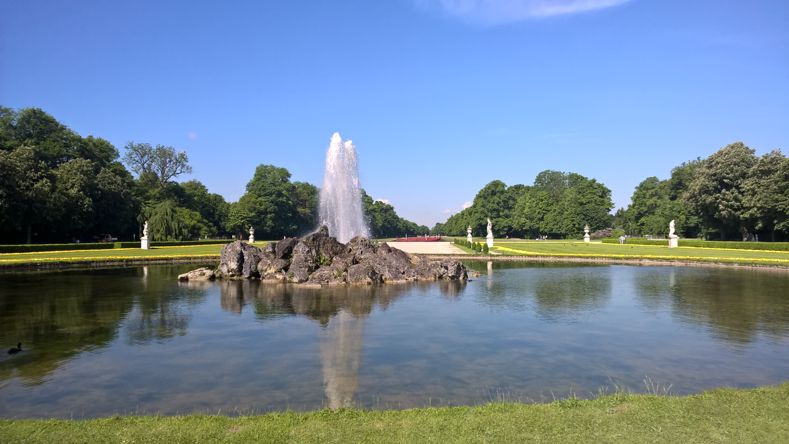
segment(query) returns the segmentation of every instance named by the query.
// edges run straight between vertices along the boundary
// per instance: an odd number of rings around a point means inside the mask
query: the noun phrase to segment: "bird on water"
[[[17,347],[13,347],[8,350],[8,354],[13,355],[14,355],[22,351],[21,342],[17,344]]]

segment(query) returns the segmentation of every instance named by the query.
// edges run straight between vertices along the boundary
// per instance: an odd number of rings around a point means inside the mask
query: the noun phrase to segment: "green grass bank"
[[[472,407],[424,408],[400,411],[386,410],[324,410],[307,413],[274,413],[260,416],[236,417],[195,415],[170,417],[117,417],[89,420],[0,420],[0,436],[5,443],[41,443],[114,442],[137,443],[224,442],[305,442],[309,443],[446,442],[560,442],[586,443],[614,442],[631,443],[662,442],[673,443],[748,442],[771,443],[789,442],[789,382],[778,386],[752,389],[719,389],[683,397],[647,395],[615,394],[588,400],[569,399],[546,404],[508,404],[498,403]]]
[[[492,251],[501,255],[539,257],[565,257],[628,260],[676,261],[784,267],[789,267],[789,251],[773,251],[717,248],[695,247],[681,247],[671,249],[666,246],[651,245],[615,244],[602,243],[598,242],[586,243],[579,241],[496,241]]]
[[[582,258],[586,259],[636,262],[645,260],[654,261],[738,265],[789,268],[789,251],[774,251],[697,247],[681,247],[672,249],[656,245],[612,244],[596,242],[586,243],[579,241],[519,241],[495,240],[491,258],[519,257],[549,260],[553,258]],[[0,254],[0,268],[21,268],[52,267],[76,265],[85,266],[100,266],[116,264],[131,265],[167,261],[194,262],[218,260],[223,244],[202,245],[156,246],[148,250],[137,248],[120,248],[100,250],[76,250],[11,253]],[[455,246],[472,255],[482,255],[460,245]],[[264,246],[266,242],[256,242],[255,246]]]

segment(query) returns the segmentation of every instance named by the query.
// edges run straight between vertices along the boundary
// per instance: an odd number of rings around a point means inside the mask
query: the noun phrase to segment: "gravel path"
[[[436,254],[459,255],[464,255],[468,253],[456,247],[450,242],[389,242],[388,245],[390,246],[412,254]]]

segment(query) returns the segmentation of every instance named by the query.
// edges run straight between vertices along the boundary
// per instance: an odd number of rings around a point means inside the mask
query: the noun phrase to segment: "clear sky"
[[[358,149],[362,184],[374,198],[389,200],[402,216],[429,226],[460,210],[489,180],[529,184],[544,169],[579,172],[611,187],[616,207],[626,206],[635,186],[647,176],[667,177],[672,167],[741,140],[761,154],[775,148],[789,149],[789,0],[380,0],[332,1],[296,0],[235,2],[159,1],[4,1],[0,6],[0,104],[11,107],[41,107],[80,134],[104,137],[121,150],[128,141],[170,145],[188,152],[196,177],[212,191],[236,201],[259,163],[289,168],[293,179],[321,185],[325,151],[334,130],[353,140]]]

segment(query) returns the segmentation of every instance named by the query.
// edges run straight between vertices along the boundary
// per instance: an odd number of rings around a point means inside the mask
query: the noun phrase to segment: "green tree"
[[[713,154],[700,165],[685,195],[686,200],[694,212],[699,215],[708,233],[716,227],[721,239],[725,240],[736,233],[742,233],[746,230],[745,223],[745,215],[743,185],[756,161],[755,152],[740,141],[725,147]]]
[[[37,159],[33,148],[24,146],[10,151],[0,151],[0,208],[0,219],[4,231],[14,233],[23,233],[27,243],[31,243],[34,226],[45,222],[53,216],[50,210],[52,206],[52,182],[47,174],[47,167],[45,163]]]
[[[769,233],[771,241],[775,241],[776,230],[789,234],[789,160],[778,150],[773,150],[758,159],[752,167],[742,185],[743,197],[743,216],[754,230]]]
[[[208,189],[199,181],[193,180],[179,184],[183,192],[182,206],[186,209],[198,212],[201,219],[206,223],[206,227],[200,229],[200,237],[211,236],[216,236],[221,233],[225,233],[225,225],[229,212],[229,205],[221,195],[214,193],[209,193]]]
[[[253,177],[247,185],[245,194],[236,205],[232,206],[228,223],[228,227],[240,234],[252,225],[261,239],[276,239],[286,236],[294,236],[299,228],[296,204],[294,200],[295,194],[293,185],[290,181],[290,174],[287,169],[276,167],[272,165],[259,165],[256,169]]]
[[[179,152],[173,147],[161,145],[154,147],[147,143],[139,143],[129,142],[125,148],[124,161],[130,168],[142,178],[144,176],[149,180],[153,180],[160,188],[163,187],[173,179],[182,174],[187,174],[192,172],[186,152]]]
[[[298,234],[303,234],[317,227],[318,221],[319,189],[315,186],[305,182],[293,182],[293,201],[295,204],[295,210],[297,217],[296,223],[297,227],[296,230]]]

